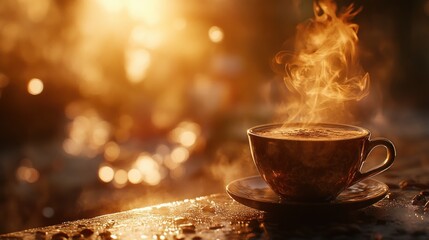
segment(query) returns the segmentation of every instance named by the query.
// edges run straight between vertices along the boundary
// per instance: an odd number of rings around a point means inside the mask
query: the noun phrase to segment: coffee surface
[[[331,140],[350,139],[360,137],[366,135],[368,131],[356,129],[343,128],[333,127],[313,126],[305,127],[289,127],[279,127],[267,129],[258,130],[256,134],[266,137],[283,139],[302,140]]]

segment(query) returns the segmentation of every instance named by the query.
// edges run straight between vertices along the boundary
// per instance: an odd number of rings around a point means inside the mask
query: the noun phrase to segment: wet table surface
[[[429,213],[424,210],[425,201],[413,199],[427,186],[412,182],[402,182],[395,185],[390,184],[390,192],[384,199],[373,205],[362,209],[349,212],[340,212],[320,214],[316,213],[308,214],[269,213],[256,210],[245,206],[231,199],[227,194],[223,193],[175,202],[127,211],[45,227],[27,230],[0,236],[0,239],[286,239],[429,239]]]

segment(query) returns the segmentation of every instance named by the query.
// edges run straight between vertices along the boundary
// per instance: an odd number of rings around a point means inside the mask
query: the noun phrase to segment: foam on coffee
[[[279,127],[259,130],[257,134],[263,136],[273,138],[287,139],[300,140],[331,140],[350,139],[360,137],[366,135],[368,131],[357,129],[329,127],[317,126],[295,127],[297,126],[289,127]]]

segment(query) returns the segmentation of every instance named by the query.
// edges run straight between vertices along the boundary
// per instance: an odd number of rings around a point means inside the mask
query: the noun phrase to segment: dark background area
[[[0,234],[175,200],[224,191],[225,184],[238,177],[256,174],[249,156],[245,130],[254,125],[279,119],[276,110],[283,102],[288,93],[280,76],[273,72],[271,60],[284,47],[287,39],[292,39],[296,25],[313,15],[311,2],[295,0],[273,1],[246,0],[178,1],[153,1],[159,4],[128,6],[120,1],[53,1],[7,1],[0,1],[0,217]],[[371,94],[353,108],[354,123],[368,127],[376,134],[386,134],[398,139],[429,133],[429,40],[429,0],[362,0],[353,2],[364,9],[354,20],[359,26],[359,50],[362,67],[371,75]],[[28,85],[33,77],[43,81],[43,91],[36,95],[29,94]],[[106,166],[116,174],[110,179],[99,172]],[[352,1],[337,1],[340,7],[348,5]],[[130,172],[133,168],[140,172],[136,178]]]

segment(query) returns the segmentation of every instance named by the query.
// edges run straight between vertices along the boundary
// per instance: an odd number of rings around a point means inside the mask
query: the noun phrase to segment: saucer
[[[329,202],[294,202],[283,200],[275,193],[270,188],[260,176],[253,176],[233,181],[226,186],[227,193],[235,200],[240,203],[249,207],[268,212],[274,212],[278,211],[285,212],[307,212],[320,211],[324,212],[337,211],[347,211],[354,210],[370,206],[375,203],[381,200],[385,197],[389,190],[388,185],[373,179],[366,179],[344,190],[336,199]]]

